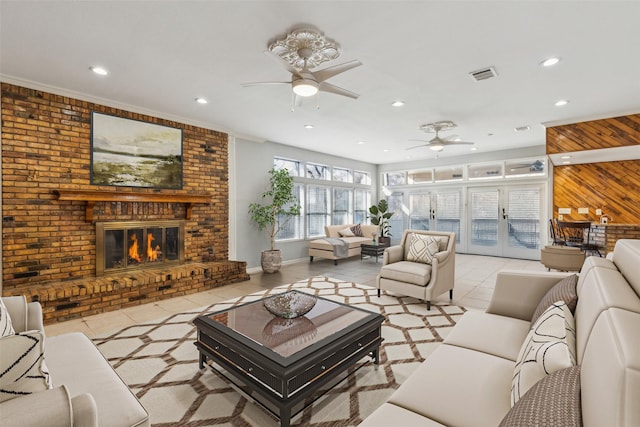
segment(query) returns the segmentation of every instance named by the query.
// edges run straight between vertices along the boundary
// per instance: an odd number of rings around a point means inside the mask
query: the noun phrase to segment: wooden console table
[[[186,203],[186,219],[191,219],[192,204],[207,204],[211,202],[212,198],[210,194],[199,195],[179,194],[165,194],[159,193],[155,194],[141,193],[129,193],[113,191],[73,190],[54,190],[53,192],[58,198],[58,200],[71,201],[87,201],[85,216],[85,220],[89,222],[93,221],[93,209],[96,202],[136,202],[159,203]]]

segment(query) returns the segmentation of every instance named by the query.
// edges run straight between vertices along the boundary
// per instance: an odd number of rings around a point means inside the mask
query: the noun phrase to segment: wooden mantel
[[[186,203],[186,219],[190,219],[191,215],[192,205],[197,203],[202,204],[206,204],[212,202],[212,196],[209,194],[200,195],[180,194],[142,193],[129,193],[113,191],[73,190],[54,190],[53,192],[58,198],[58,200],[71,201],[87,201],[85,219],[89,222],[93,221],[93,208],[96,202],[135,202],[158,203]]]

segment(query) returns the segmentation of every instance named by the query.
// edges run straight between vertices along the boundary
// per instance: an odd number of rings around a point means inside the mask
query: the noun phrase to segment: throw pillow
[[[44,361],[44,336],[42,332],[34,330],[0,338],[0,402],[24,395],[52,388],[50,377]]]
[[[580,366],[575,366],[554,372],[535,384],[510,410],[498,427],[560,426],[569,427],[582,426],[580,391]]]
[[[574,314],[576,308],[578,296],[577,295],[577,286],[578,276],[574,274],[563,279],[551,288],[540,301],[532,317],[531,324],[533,325],[543,312],[556,301],[564,301],[567,305],[572,314]]]
[[[516,361],[512,382],[511,399],[512,406],[535,384],[547,375],[558,370],[574,366],[576,362],[575,323],[573,316],[567,306],[562,300],[552,304],[537,320],[529,332],[522,346]]]
[[[360,223],[351,227],[350,228],[354,235],[354,236],[359,237],[364,237],[362,231]]]
[[[339,231],[338,234],[342,237],[354,237],[355,235],[351,229],[352,228],[346,228],[344,229]]]
[[[409,237],[410,237],[409,249],[407,255],[407,261],[418,262],[420,263],[431,264],[434,256],[439,250],[438,245],[438,240],[431,236],[412,233]]]
[[[8,311],[1,298],[0,299],[0,337],[8,336],[16,333],[12,325],[11,319],[9,315]]]

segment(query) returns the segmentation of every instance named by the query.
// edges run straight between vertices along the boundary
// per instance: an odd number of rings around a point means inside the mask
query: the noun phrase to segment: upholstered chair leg
[[[427,310],[429,311],[431,307],[431,301],[427,300]]]
[[[337,258],[335,261],[334,259],[334,265],[337,266],[338,264]]]
[[[450,299],[451,301],[453,298],[453,289],[450,289],[449,293]]]
[[[311,256],[310,257],[310,262],[313,262],[313,258],[315,257]]]
[[[381,295],[381,291],[379,288],[377,291],[377,296],[380,297]]]

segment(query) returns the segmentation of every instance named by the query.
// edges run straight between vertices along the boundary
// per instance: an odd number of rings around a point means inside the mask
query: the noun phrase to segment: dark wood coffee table
[[[361,261],[365,255],[370,256],[375,256],[376,264],[378,261],[378,257],[383,255],[385,249],[390,246],[384,244],[361,244]]]
[[[381,333],[382,315],[318,297],[314,308],[304,316],[293,319],[285,319],[269,313],[260,300],[196,318],[194,322],[197,328],[197,340],[195,344],[200,354],[199,366],[202,370],[206,364],[230,381],[238,391],[279,418],[282,427],[288,427],[293,416],[310,404],[308,398],[316,399],[347,376],[351,367],[359,368],[368,364],[365,358],[369,355],[375,364],[379,364],[379,348],[382,341]]]

